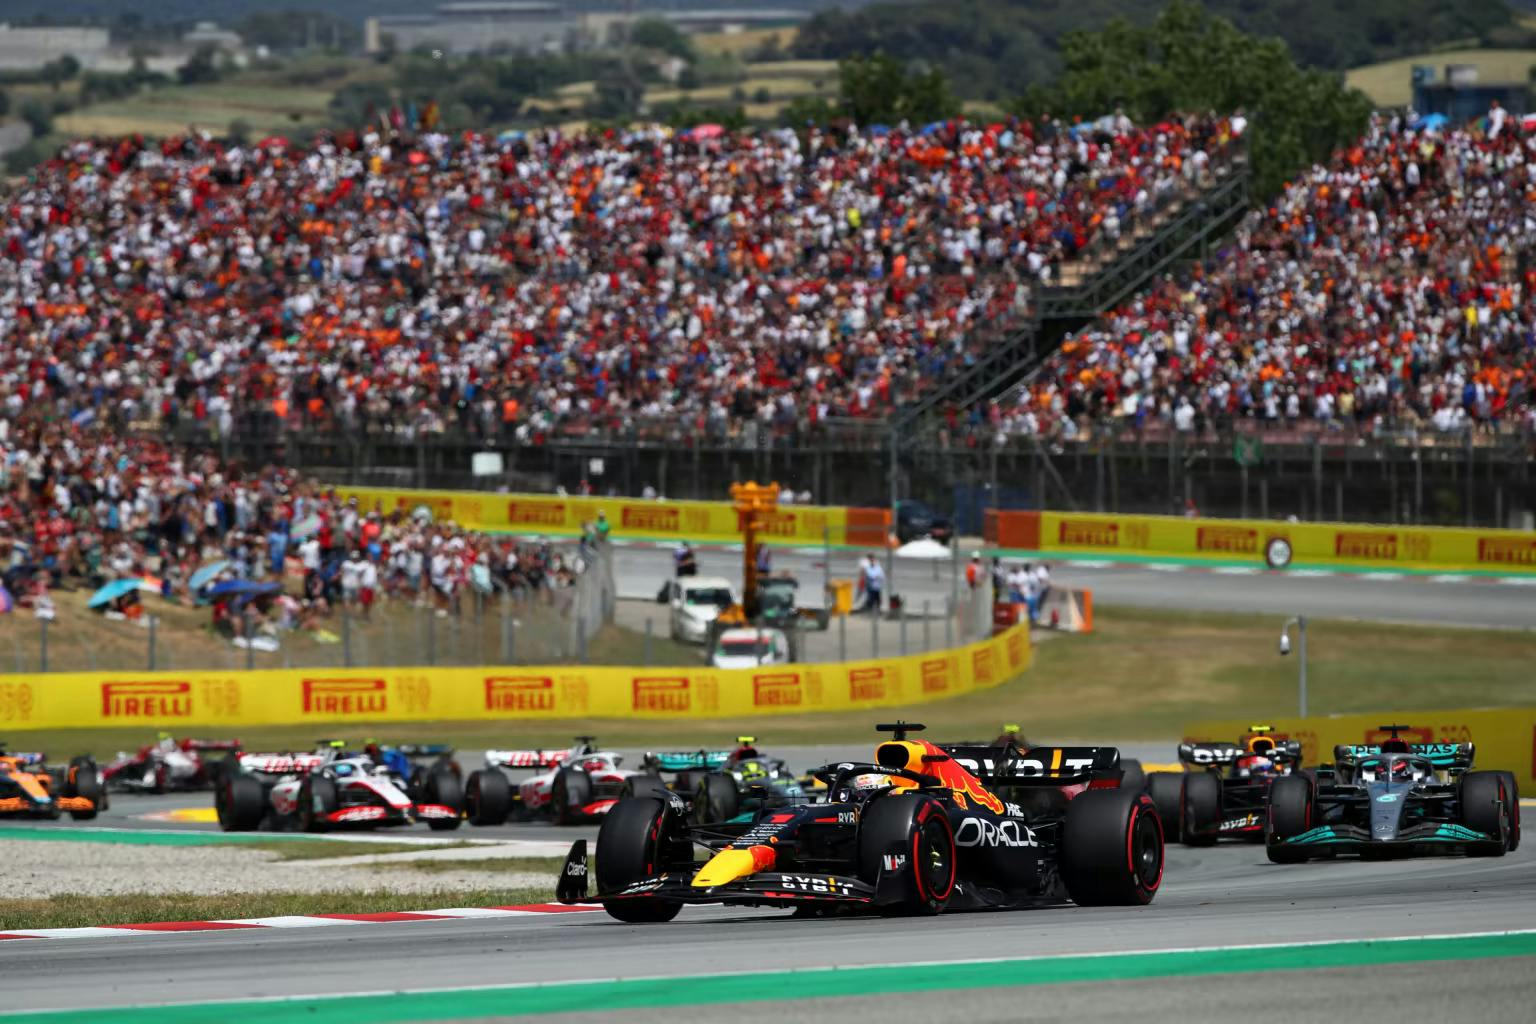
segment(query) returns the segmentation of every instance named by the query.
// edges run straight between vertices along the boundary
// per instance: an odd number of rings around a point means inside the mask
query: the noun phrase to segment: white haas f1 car
[[[432,830],[450,830],[459,827],[463,806],[462,791],[456,766],[445,757],[429,769],[414,800],[406,778],[366,754],[348,751],[341,741],[329,741],[312,753],[247,753],[240,758],[240,770],[215,791],[215,807],[223,831],[249,831],[265,827],[282,829],[295,826],[305,831],[409,825],[424,819]]]
[[[593,748],[594,736],[579,736],[568,750],[488,750],[485,754],[485,768],[471,773],[465,783],[465,814],[474,825],[500,825],[518,808],[522,818],[547,816],[559,825],[572,824],[604,816],[620,799],[633,794],[633,780],[645,773],[621,767],[622,755]],[[532,772],[513,785],[506,775],[507,771]]]

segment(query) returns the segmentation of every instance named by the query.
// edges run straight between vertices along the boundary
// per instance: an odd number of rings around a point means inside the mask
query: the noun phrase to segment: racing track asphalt
[[[1526,577],[1522,586],[1458,575],[1418,576],[1387,573],[1356,575],[1341,573],[1271,572],[1256,568],[1227,567],[1210,570],[1171,562],[1146,565],[1051,561],[1052,581],[1063,586],[1092,589],[1096,603],[1190,610],[1374,620],[1383,622],[1536,629],[1536,577]],[[653,599],[672,570],[669,551],[634,546],[615,548],[615,573],[622,599]],[[909,609],[916,611],[926,599],[937,614],[950,590],[951,565],[897,560],[891,590],[904,596]],[[817,601],[825,571],[823,554],[807,548],[774,549],[773,568],[797,576],[807,601]],[[742,555],[723,550],[705,550],[697,553],[700,574],[722,576],[739,586]],[[860,555],[857,551],[832,551],[831,576],[835,579],[855,579]]]
[[[1242,945],[1465,934],[1529,929],[1536,900],[1536,844],[1500,859],[1427,858],[1378,864],[1345,859],[1282,867],[1269,864],[1257,846],[1228,845],[1208,850],[1171,849],[1164,889],[1149,908],[1054,908],[897,922],[871,918],[793,920],[784,912],[691,908],[671,924],[641,927],[618,924],[599,912],[504,920],[466,920],[271,932],[149,933],[128,938],[20,941],[5,944],[7,1011],[462,987],[598,979],[689,976],[813,967],[922,963],[913,971],[944,971],[943,961]],[[1059,1019],[1122,1019],[1121,1009],[1141,1022],[1227,1020],[1266,1005],[1289,1021],[1336,1020],[1341,1014],[1417,1007],[1423,1019],[1527,1020],[1536,982],[1536,956],[1461,962],[1441,971],[1431,962],[1408,966],[1225,974],[1219,978],[1153,979],[916,995],[893,993],[736,1007],[725,1000],[710,1007],[710,1018],[806,1020],[872,1010],[888,1021]],[[426,1019],[455,1020],[452,994],[444,994]],[[675,1010],[625,1013],[625,1020],[678,1021]]]

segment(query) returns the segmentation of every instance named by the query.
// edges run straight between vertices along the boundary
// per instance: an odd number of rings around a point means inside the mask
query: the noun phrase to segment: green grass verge
[[[480,859],[454,859],[407,861],[369,865],[371,869],[410,872],[414,874],[437,874],[467,871],[505,873],[537,873],[551,876],[551,884],[564,866],[564,858],[554,857],[497,857]],[[589,857],[589,873],[595,863],[595,859]]]
[[[305,843],[281,842],[243,842],[236,844],[245,849],[265,850],[278,854],[274,859],[280,861],[306,861],[403,853],[421,853],[438,850],[465,848],[476,844],[461,842],[437,844],[419,844],[383,842],[369,843],[319,840]],[[549,869],[553,873],[559,870],[559,864]]]
[[[1164,739],[1181,734],[1185,723],[1198,719],[1290,715],[1296,707],[1296,659],[1276,655],[1279,617],[1108,607],[1096,608],[1094,634],[1056,637],[1037,646],[1035,664],[1025,675],[996,688],[948,700],[884,710],[676,721],[601,719],[512,722],[404,723],[361,727],[387,741],[448,742],[468,751],[493,746],[560,745],[577,733],[596,733],[603,745],[634,747],[725,742],[746,730],[767,744],[842,743],[872,738],[871,724],[897,715],[924,722],[940,737],[991,737],[1003,722],[1019,722],[1030,737],[1121,740]],[[1309,620],[1309,699],[1313,714],[1536,705],[1536,633],[1388,625],[1347,621]],[[13,733],[11,746],[47,750],[59,758],[88,750],[102,756],[143,741],[143,730],[72,730]],[[249,748],[306,748],[326,732],[359,733],[359,726],[316,724],[238,730]]]
[[[347,914],[420,911],[454,907],[497,907],[546,902],[552,898],[552,886],[539,888],[447,889],[419,894],[404,894],[387,889],[309,893],[230,894],[221,896],[130,894],[107,896],[58,895],[49,898],[0,900],[0,931],[180,921],[225,920],[292,915]]]

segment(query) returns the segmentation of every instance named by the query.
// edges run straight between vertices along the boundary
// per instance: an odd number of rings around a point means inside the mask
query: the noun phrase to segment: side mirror
[[[1290,639],[1288,633],[1282,633],[1279,642],[1279,654],[1283,656],[1288,655],[1291,649]]]

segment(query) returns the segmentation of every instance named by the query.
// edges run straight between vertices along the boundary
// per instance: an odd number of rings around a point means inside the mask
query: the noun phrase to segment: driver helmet
[[[754,781],[766,778],[768,773],[761,761],[755,760],[742,761],[737,770],[743,781]]]
[[[1253,754],[1240,757],[1236,760],[1234,767],[1235,777],[1242,778],[1275,774],[1275,762],[1267,756]]]
[[[338,777],[347,777],[353,774],[355,766],[349,763],[339,763],[334,766],[334,774]]]
[[[880,773],[864,773],[847,779],[838,793],[834,794],[834,802],[848,802],[856,799],[860,794],[889,787],[893,784],[890,776]]]
[[[1422,773],[1415,764],[1407,760],[1398,760],[1391,763],[1390,770],[1390,779],[1395,782],[1410,781],[1417,781],[1422,777]]]

